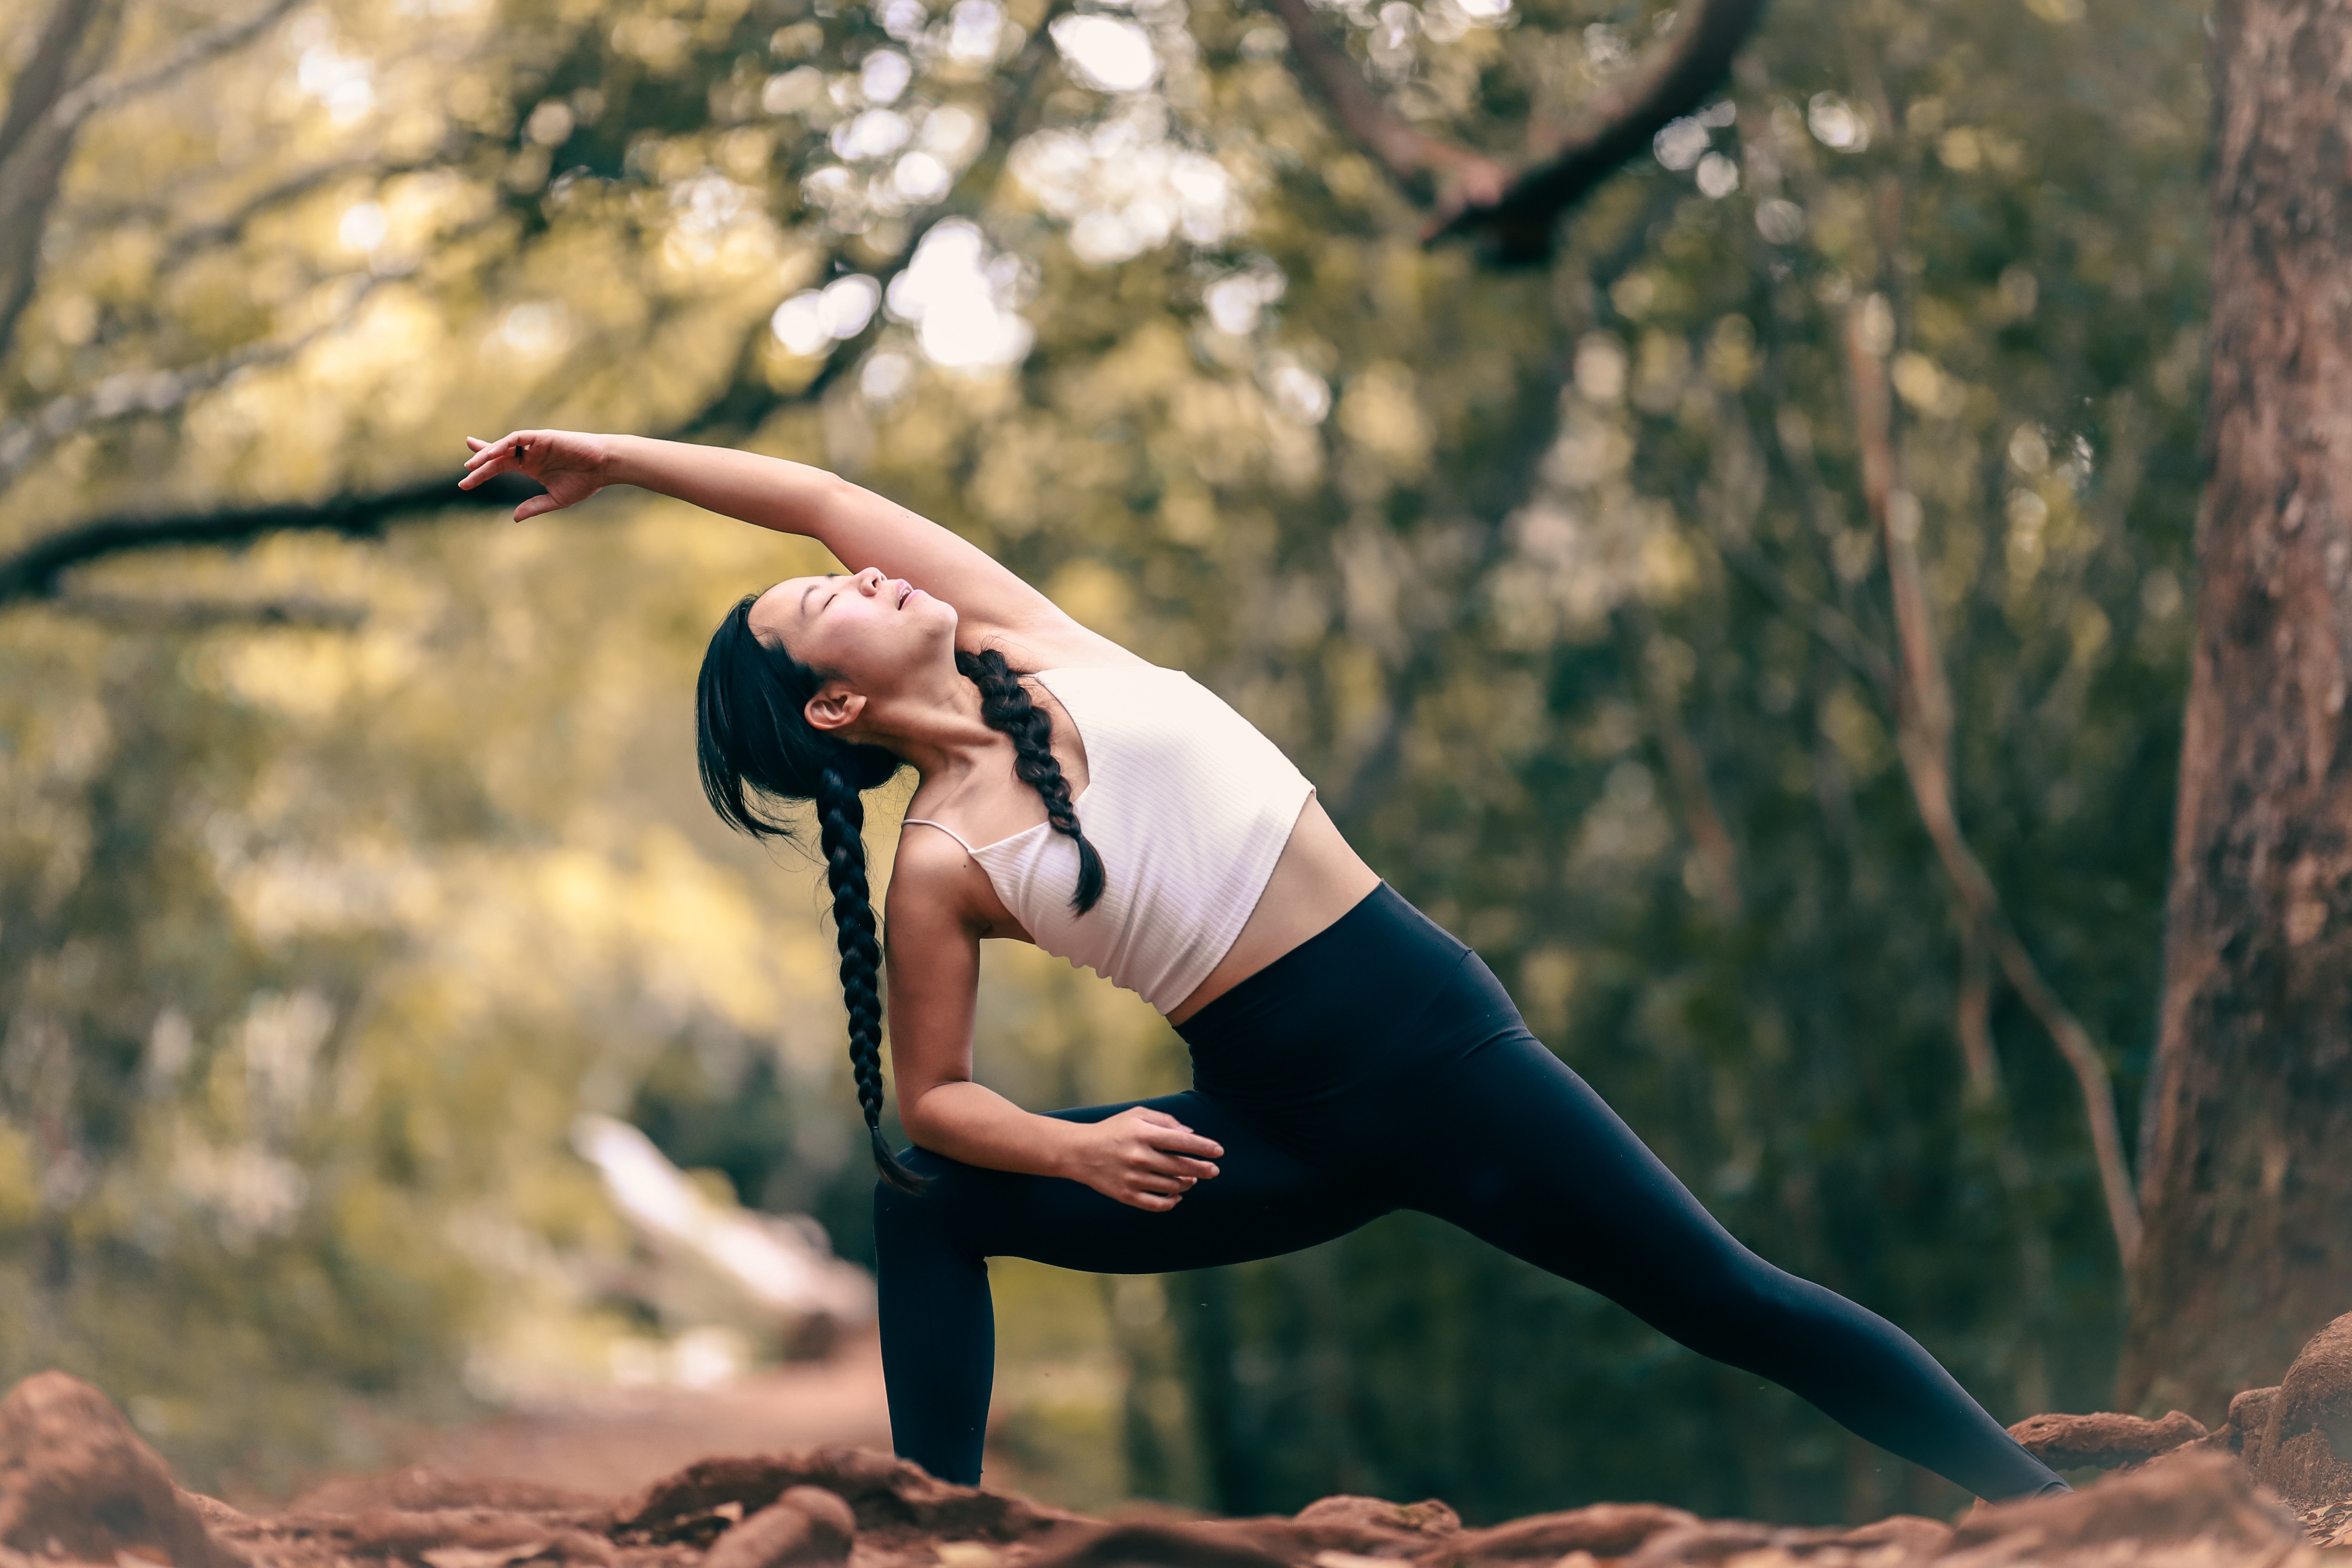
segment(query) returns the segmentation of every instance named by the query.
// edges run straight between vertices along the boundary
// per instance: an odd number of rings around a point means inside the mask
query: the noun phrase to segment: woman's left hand
[[[526,499],[512,514],[517,521],[572,506],[607,485],[612,453],[607,438],[576,432],[521,429],[490,442],[469,437],[466,440],[471,452],[460,489],[471,489],[499,473],[519,472],[544,486],[547,494]]]
[[[1192,1131],[1166,1112],[1137,1105],[1096,1123],[1058,1123],[1067,1144],[1062,1173],[1126,1205],[1153,1212],[1170,1211],[1199,1181],[1213,1178],[1219,1172],[1213,1161],[1223,1156],[1222,1146]]]

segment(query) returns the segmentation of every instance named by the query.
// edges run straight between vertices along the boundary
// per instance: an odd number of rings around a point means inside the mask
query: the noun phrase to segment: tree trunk
[[[2305,1338],[2352,1306],[2352,760],[2344,713],[2352,658],[2352,10],[2328,0],[2221,0],[2212,15],[2208,71],[2214,98],[2209,505],[2200,539],[2196,647],[2180,775],[2159,1047],[2146,1137],[2146,1241],[2131,1278],[2131,1323],[2120,1382],[2124,1408],[2179,1407],[2212,1423],[2236,1390],[2276,1383]]]

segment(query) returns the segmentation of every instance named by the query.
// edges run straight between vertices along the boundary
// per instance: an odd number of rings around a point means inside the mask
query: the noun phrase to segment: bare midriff
[[[1246,923],[1229,950],[1209,974],[1169,1016],[1170,1023],[1181,1025],[1203,1006],[1328,928],[1375,889],[1381,879],[1348,844],[1316,797],[1308,797],[1280,857]]]

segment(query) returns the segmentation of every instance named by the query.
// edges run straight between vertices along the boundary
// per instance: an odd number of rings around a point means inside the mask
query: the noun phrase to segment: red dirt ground
[[[1903,1515],[1853,1530],[1802,1530],[1700,1518],[1652,1503],[1605,1504],[1468,1530],[1444,1503],[1329,1497],[1286,1519],[1108,1521],[934,1479],[872,1447],[792,1447],[803,1435],[875,1416],[877,1371],[869,1352],[773,1374],[727,1395],[619,1394],[516,1415],[439,1439],[428,1464],[326,1486],[284,1509],[255,1515],[183,1490],[100,1392],[58,1372],[26,1379],[0,1401],[0,1568],[68,1563],[198,1568],[2352,1568],[2352,1463],[2335,1452],[2339,1430],[2352,1446],[2352,1314],[2311,1341],[2280,1387],[2242,1394],[2218,1432],[2177,1413],[2157,1422],[2111,1413],[2037,1416],[2012,1430],[2056,1464],[2113,1471],[2074,1495],[1976,1510],[1956,1526]]]

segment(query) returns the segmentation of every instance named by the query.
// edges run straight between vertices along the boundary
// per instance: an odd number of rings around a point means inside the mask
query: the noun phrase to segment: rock
[[[1433,1541],[1459,1533],[1461,1520],[1451,1507],[1435,1499],[1404,1505],[1376,1498],[1340,1495],[1317,1500],[1293,1517],[1195,1521],[1190,1527],[1194,1538],[1218,1540],[1298,1565],[1314,1564],[1320,1568],[1357,1568],[1413,1557]]]
[[[2275,1387],[2242,1391],[2231,1399],[2225,1426],[2216,1435],[2229,1451],[2238,1454],[2251,1469],[2258,1463],[2263,1437],[2268,1427],[2271,1407],[2279,1390]]]
[[[614,1561],[614,1549],[605,1540],[551,1516],[489,1508],[405,1510],[375,1507],[349,1513],[286,1513],[266,1521],[267,1534],[255,1555],[276,1562],[281,1555],[276,1549],[290,1539],[331,1554],[334,1562],[365,1559],[421,1562],[432,1568],[502,1568],[503,1564],[551,1561],[603,1568]]]
[[[2305,1344],[2268,1404],[2261,1438],[2247,1460],[2254,1475],[2295,1510],[2309,1510],[2352,1496],[2352,1313],[2336,1319]],[[2233,1424],[2238,1404],[2232,1401]]]
[[[1823,1568],[1919,1568],[1934,1560],[1953,1537],[1952,1527],[1916,1516],[1894,1516],[1853,1530],[1784,1528],[1740,1521],[1695,1521],[1660,1531],[1622,1562],[1622,1568],[1706,1568],[1737,1562],[1740,1568],[1784,1568],[1810,1563]],[[1599,1560],[1588,1552],[1563,1558],[1557,1568],[1588,1568]]]
[[[1179,1523],[1133,1523],[1080,1531],[1032,1561],[1031,1568],[1295,1568],[1290,1561],[1215,1528]]]
[[[2168,1568],[2315,1568],[2318,1553],[2305,1542],[2297,1521],[2260,1490],[2241,1463],[2223,1454],[2189,1449],[2169,1455],[2071,1494],[2010,1503],[1974,1512],[1958,1527],[1935,1568],[2007,1568],[2011,1564],[2053,1568],[2131,1563],[2166,1564]]]
[[[1481,1563],[1551,1562],[1577,1551],[1605,1558],[1631,1554],[1660,1532],[1697,1524],[1696,1515],[1654,1503],[1604,1503],[1568,1511],[1537,1515],[1486,1529],[1461,1531],[1416,1559],[1427,1568],[1447,1568]]]
[[[295,1568],[284,1551],[289,1539],[316,1548],[334,1563],[356,1559],[419,1563],[429,1568],[505,1568],[508,1564],[561,1563],[600,1568],[614,1561],[613,1547],[603,1536],[610,1511],[592,1497],[542,1485],[498,1478],[451,1476],[418,1467],[383,1475],[331,1481],[305,1494],[286,1510],[263,1521],[214,1526],[216,1537],[238,1543],[257,1558]]]
[[[856,1534],[854,1512],[839,1494],[818,1488],[801,1486],[787,1489],[774,1504],[754,1514],[723,1534],[706,1558],[705,1568],[833,1568],[847,1561]]]
[[[212,1537],[199,1513],[183,1502],[163,1461],[140,1440],[104,1394],[61,1372],[47,1372],[23,1380],[0,1403],[0,1544],[27,1553],[110,1563],[119,1556],[163,1558],[177,1568],[232,1568],[242,1560]]]
[[[860,1531],[919,1532],[949,1540],[981,1540],[1003,1543],[1034,1540],[1071,1525],[1092,1522],[1076,1514],[1037,1505],[1019,1497],[939,1481],[913,1463],[866,1450],[834,1446],[797,1454],[703,1459],[654,1484],[613,1510],[606,1528],[613,1539],[625,1544],[688,1543],[703,1547],[743,1518],[772,1506],[792,1487],[808,1486],[835,1493],[851,1508]]]
[[[457,1476],[422,1467],[408,1467],[386,1474],[331,1480],[307,1491],[289,1505],[289,1511],[306,1514],[348,1513],[378,1507],[409,1512],[492,1508],[502,1511],[567,1516],[567,1521],[590,1521],[605,1513],[603,1499],[538,1483],[492,1477]]]
[[[1955,1533],[1954,1527],[1938,1521],[1914,1515],[1895,1515],[1843,1532],[1838,1543],[1855,1549],[1893,1546],[1910,1557],[1924,1560],[1939,1555],[1950,1544]]]
[[[2085,1415],[2040,1414],[2013,1425],[2007,1430],[2026,1448],[2054,1469],[2093,1467],[2111,1469],[2137,1464],[2208,1436],[2207,1428],[2184,1413],[2174,1410],[2158,1421],[2108,1411]]]
[[[1339,1494],[1322,1499],[1301,1510],[1294,1518],[1297,1523],[1311,1525],[1358,1525],[1379,1530],[1395,1530],[1424,1534],[1449,1534],[1459,1531],[1463,1523],[1454,1510],[1441,1500],[1433,1499],[1409,1504],[1398,1504],[1381,1499]]]
[[[1709,1568],[1737,1558],[1744,1568],[1775,1568],[1801,1561],[1801,1552],[1815,1539],[1833,1532],[1783,1530],[1746,1521],[1696,1521],[1658,1531],[1623,1562],[1622,1568]]]

